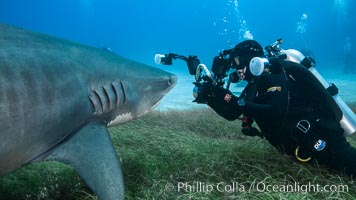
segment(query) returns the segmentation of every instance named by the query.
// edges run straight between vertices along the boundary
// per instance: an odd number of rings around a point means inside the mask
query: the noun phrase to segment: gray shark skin
[[[0,175],[6,174],[32,162],[54,160],[71,165],[100,199],[105,200],[113,200],[124,199],[124,184],[120,163],[107,130],[107,126],[116,125],[141,116],[149,112],[158,104],[161,99],[176,83],[176,76],[165,71],[123,58],[113,53],[50,36],[21,29],[0,23]]]

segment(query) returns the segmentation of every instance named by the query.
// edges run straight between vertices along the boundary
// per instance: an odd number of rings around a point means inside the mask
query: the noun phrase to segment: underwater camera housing
[[[213,62],[212,67],[212,71],[214,75],[218,78],[224,78],[227,76],[227,72],[233,67],[232,62],[233,64],[233,60],[234,50],[232,49],[228,49],[230,50],[225,50],[217,56],[215,56]]]
[[[192,82],[195,86],[193,90],[193,95],[195,98],[194,102],[201,103],[207,103],[207,97],[203,95],[209,92],[205,92],[211,90],[214,86],[223,87],[225,83],[224,77],[227,77],[227,73],[231,66],[232,50],[226,50],[214,58],[212,68],[212,74],[209,70],[204,64],[201,64],[199,59],[195,56],[189,55],[191,56],[184,56],[172,53],[164,54],[156,54],[154,58],[156,64],[171,65],[173,60],[178,59],[186,61],[190,75],[195,75],[195,82]],[[238,79],[237,77],[230,74],[228,83],[227,88],[229,87],[230,83],[230,79]]]

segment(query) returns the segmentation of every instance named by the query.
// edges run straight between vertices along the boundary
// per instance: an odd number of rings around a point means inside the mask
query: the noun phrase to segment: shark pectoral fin
[[[64,142],[52,151],[44,160],[52,160],[65,163],[73,167],[87,184],[100,199],[105,200],[119,200],[124,199],[124,183],[120,163],[105,124],[93,123],[84,127],[78,132],[74,134],[71,138]]]

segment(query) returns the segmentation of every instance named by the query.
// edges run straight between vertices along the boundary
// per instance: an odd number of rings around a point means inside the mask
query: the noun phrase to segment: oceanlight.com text
[[[331,192],[345,192],[347,193],[349,189],[348,185],[342,184],[331,184],[323,185],[309,182],[304,184],[297,182],[285,184],[273,184],[265,183],[264,181],[258,182],[249,183],[229,182],[210,183],[197,181],[191,182],[179,182],[175,184],[169,183],[166,184],[166,192],[175,191],[185,193],[209,193],[213,192],[228,193],[243,193],[247,192],[276,193],[308,193]]]

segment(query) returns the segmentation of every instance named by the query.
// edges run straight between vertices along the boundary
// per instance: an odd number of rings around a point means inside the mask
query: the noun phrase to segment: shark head
[[[125,102],[123,102],[123,105],[118,108],[114,115],[114,118],[107,124],[110,126],[119,124],[142,116],[148,113],[158,106],[162,98],[175,86],[177,79],[175,75],[156,68],[149,67],[145,66],[140,66],[140,73],[134,73],[129,76],[126,76],[130,79],[122,80],[121,83],[122,87],[125,94]],[[137,67],[130,68],[134,71]],[[143,70],[142,67],[146,67]]]
[[[110,63],[107,68],[103,67],[99,70],[105,75],[103,79],[106,81],[100,81],[97,73],[93,75],[95,81],[93,89],[90,95],[90,99],[94,108],[94,112],[97,117],[102,118],[107,122],[108,126],[116,125],[142,116],[151,111],[159,104],[161,100],[175,85],[177,81],[177,77],[173,74],[147,65],[120,57],[120,62],[115,62],[115,57],[112,63],[121,63],[114,66]],[[107,79],[112,82],[107,83]]]

